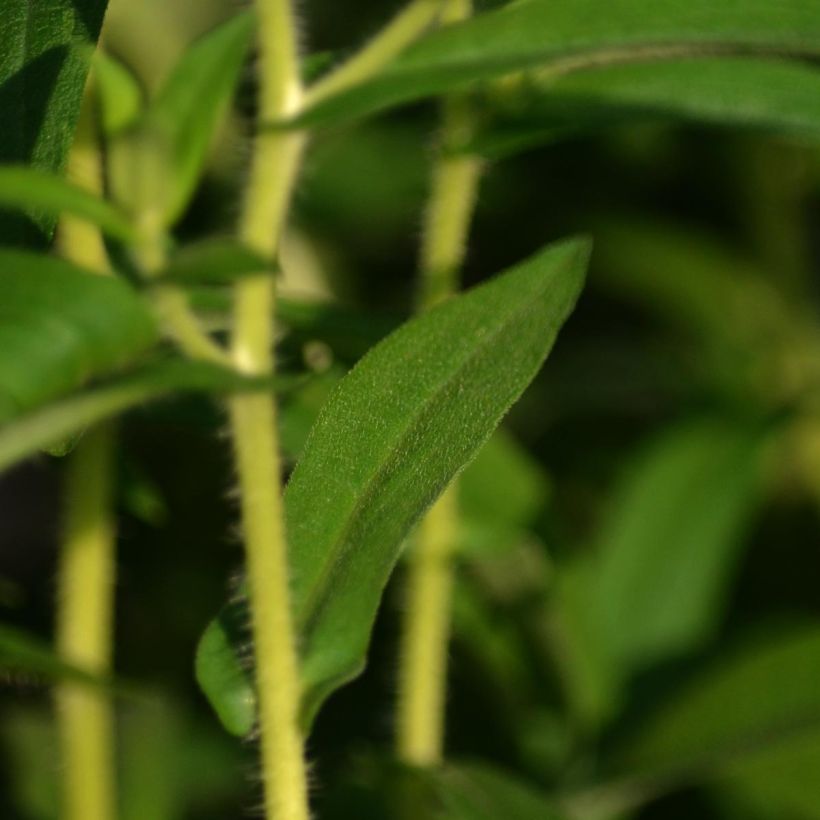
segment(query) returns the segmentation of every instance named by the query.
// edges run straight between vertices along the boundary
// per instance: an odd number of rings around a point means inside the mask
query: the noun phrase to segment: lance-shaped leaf
[[[495,106],[499,114],[485,123],[469,148],[497,158],[531,146],[614,125],[651,121],[695,122],[785,133],[814,140],[820,139],[820,70],[798,62],[735,58],[704,58],[611,66],[564,76],[523,79],[518,90],[505,91]]]
[[[55,219],[64,214],[75,216],[96,225],[106,234],[127,241],[133,241],[137,233],[125,215],[119,209],[99,197],[56,176],[36,169],[23,166],[0,166],[0,206],[25,210],[40,215],[44,219]]]
[[[0,163],[24,163],[52,173],[61,170],[73,136],[88,67],[88,46],[96,43],[107,2],[103,0],[50,0],[46,3],[27,0],[4,0],[0,17],[0,157]],[[36,236],[33,231],[21,230],[21,220],[5,214],[0,217],[0,243],[25,241]],[[39,221],[40,227],[48,233],[55,222],[49,217]]]
[[[308,726],[323,700],[337,687],[356,676],[363,668],[370,632],[384,587],[409,531],[458,471],[470,461],[541,366],[581,289],[590,244],[582,239],[555,244],[501,276],[407,323],[377,346],[343,380],[320,415],[284,494],[293,588],[293,606],[302,655],[303,719]],[[200,648],[197,666],[199,681],[221,715],[225,700],[238,701],[224,681],[243,683],[242,666],[229,650],[230,642],[218,620],[211,625]]]
[[[124,203],[135,209],[161,206],[166,225],[174,223],[187,206],[199,180],[217,128],[228,107],[252,38],[255,18],[251,13],[241,13],[207,34],[192,45],[183,56],[140,120],[115,144],[111,162],[112,182],[115,192]]]
[[[268,389],[287,389],[291,382],[288,378],[266,379],[250,378],[230,369],[204,362],[172,359],[155,363],[27,413],[20,414],[0,425],[0,471],[41,449],[47,449],[55,443],[82,432],[88,425],[120,413],[140,404],[178,392],[196,392],[227,393]]]
[[[436,30],[409,48],[375,78],[320,102],[301,119],[313,123],[331,122],[462,87],[470,83],[536,67],[562,74],[607,64],[669,59],[701,54],[762,54],[815,55],[820,54],[820,2],[816,0],[750,0],[720,3],[703,0],[651,3],[644,0],[519,0],[465,22]]]
[[[113,371],[142,353],[158,340],[157,327],[144,301],[123,281],[86,272],[63,260],[23,251],[0,251],[0,285],[3,294],[0,303],[0,423],[79,386],[94,376]]]

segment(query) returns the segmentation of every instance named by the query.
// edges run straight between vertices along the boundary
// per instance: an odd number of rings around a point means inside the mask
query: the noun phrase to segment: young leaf
[[[552,76],[521,83],[522,88],[502,99],[499,114],[482,127],[470,148],[496,158],[539,144],[612,125],[651,121],[683,121],[781,132],[816,140],[820,135],[820,71],[802,63],[732,57],[678,60],[668,62],[619,65],[562,76]]]
[[[301,121],[316,124],[336,121],[432,95],[444,93],[473,82],[538,67],[558,75],[614,63],[654,61],[708,53],[735,54],[782,54],[808,56],[820,54],[820,2],[816,0],[744,0],[740,2],[713,3],[708,0],[689,0],[685,3],[649,3],[644,0],[519,0],[460,24],[439,28],[409,48],[378,76],[338,95],[326,98],[302,116]]]
[[[135,231],[125,215],[108,202],[51,174],[28,167],[18,166],[0,166],[0,206],[27,210],[50,219],[66,214],[81,218],[96,225],[109,235],[127,241],[135,239]]]
[[[709,781],[731,773],[741,775],[747,765],[752,772],[766,752],[799,748],[820,735],[820,689],[816,686],[820,672],[820,628],[811,626],[753,643],[721,659],[671,696],[613,755],[613,766],[631,779],[661,788],[688,783]]]
[[[144,101],[144,92],[136,78],[126,66],[100,49],[95,51],[93,58],[93,68],[100,108],[103,131],[107,137],[113,138],[135,123],[143,109]]]
[[[293,605],[302,655],[303,715],[307,726],[325,698],[340,685],[356,676],[363,666],[371,628],[385,584],[410,529],[460,469],[469,462],[541,366],[580,291],[589,252],[587,241],[573,240],[553,245],[500,277],[408,322],[376,347],[345,378],[322,411],[284,494],[293,586]],[[224,686],[226,666],[237,668],[231,653],[206,651],[215,644],[223,651],[229,641],[210,641],[198,658],[199,683],[218,708],[233,695]]]
[[[180,391],[196,391],[220,393],[276,388],[281,382],[248,378],[231,370],[207,363],[181,360],[171,360],[147,366],[135,373],[122,376],[106,384],[69,397],[8,421],[0,426],[0,471],[34,453],[83,430],[86,426],[122,412],[137,405]]]
[[[595,575],[597,607],[602,643],[619,673],[624,673],[687,651],[702,643],[714,629],[740,545],[743,529],[752,513],[761,476],[761,451],[771,431],[768,426],[707,418],[676,429],[661,437],[646,453],[616,492],[609,518],[604,521],[598,546],[599,561]]]
[[[4,297],[0,306],[0,424],[19,414],[81,385],[91,377],[113,371],[142,353],[158,340],[158,332],[152,316],[143,301],[122,281],[85,272],[66,261],[29,252],[0,250],[0,280]]]
[[[27,0],[4,0],[0,22],[0,107],[3,115],[0,124],[0,163],[22,163],[53,173],[62,170],[73,136],[88,67],[87,50],[77,46],[92,46],[96,43],[106,6],[106,0],[52,0],[38,4]],[[21,221],[4,214],[0,218],[0,243],[16,243],[31,237],[29,231],[21,230]],[[48,233],[55,222],[50,214],[38,221],[39,227]]]
[[[199,40],[188,49],[135,128],[130,140],[124,143],[124,153],[117,155],[111,168],[121,180],[114,179],[116,191],[129,192],[128,175],[138,173],[158,174],[163,178],[156,183],[161,187],[163,215],[166,226],[173,224],[186,208],[199,180],[216,130],[234,92],[253,33],[255,18],[251,13],[242,13],[235,16]],[[156,162],[156,166],[143,167],[140,157]],[[145,157],[143,152],[158,153],[157,157]],[[127,150],[129,145],[137,148],[136,155]]]

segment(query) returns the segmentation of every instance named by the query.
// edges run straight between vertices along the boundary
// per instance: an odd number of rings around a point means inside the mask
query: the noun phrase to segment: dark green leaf
[[[107,0],[50,0],[43,2],[28,0],[4,0],[0,22],[0,164],[21,163],[54,173],[61,171],[73,137],[88,67],[88,46],[96,44]],[[30,231],[21,230],[21,221],[4,216],[0,220],[0,243],[10,243],[33,238]],[[37,222],[47,234],[53,226],[54,221],[50,214]]]
[[[152,317],[143,301],[122,281],[85,272],[65,261],[28,252],[0,250],[0,280],[3,296],[0,306],[0,424],[57,396],[80,386],[90,378],[119,368],[142,353],[157,341],[158,333]]]
[[[649,448],[615,492],[609,517],[604,521],[598,545],[599,561],[595,575],[597,603],[602,641],[618,672],[624,673],[688,651],[710,637],[721,614],[727,585],[742,542],[741,536],[754,508],[761,478],[763,446],[771,432],[768,426],[706,418],[666,433]]]
[[[648,3],[644,0],[517,0],[497,10],[478,15],[468,21],[436,30],[409,48],[374,79],[320,102],[302,118],[309,123],[331,122],[462,87],[471,82],[538,67],[558,75],[607,64],[678,58],[708,53],[816,55],[820,52],[820,2],[816,0],[732,0],[722,3],[698,0],[681,3]]]
[[[572,240],[551,247],[502,276],[411,321],[374,348],[342,382],[322,411],[284,494],[293,581],[293,605],[302,651],[303,713],[308,725],[325,698],[338,686],[356,676],[363,666],[370,632],[384,586],[410,529],[453,477],[472,458],[538,370],[580,291],[590,246],[586,241]],[[199,682],[216,705],[233,696],[222,687],[225,666],[236,668],[235,660],[221,652],[199,657]]]
[[[172,255],[160,278],[183,284],[223,284],[230,283],[241,277],[273,271],[274,266],[272,262],[237,242],[229,239],[212,239],[182,247]]]
[[[117,414],[137,405],[179,391],[196,391],[226,393],[248,390],[270,389],[278,385],[279,381],[271,385],[270,380],[250,379],[230,370],[209,363],[171,360],[148,366],[137,372],[123,376],[105,385],[88,390],[18,417],[0,426],[0,471],[28,456],[74,434],[93,423]],[[289,386],[289,380],[285,380],[285,386]]]
[[[0,168],[0,205],[17,209],[24,209],[50,219],[65,214],[76,216],[97,225],[108,235],[130,242],[135,236],[134,228],[125,216],[116,207],[94,195],[51,174],[27,167],[7,166]]]
[[[4,672],[26,673],[46,678],[51,681],[68,680],[93,686],[108,688],[112,686],[112,679],[93,674],[62,660],[49,645],[37,638],[17,629],[0,624],[0,675]]]
[[[762,772],[760,765],[767,755],[815,746],[820,727],[820,628],[814,626],[793,630],[787,634],[754,642],[722,658],[672,695],[613,756],[617,769],[632,778],[663,786],[710,780],[733,774],[740,776],[744,770]]]
[[[626,64],[523,83],[521,90],[509,94],[499,115],[480,131],[471,149],[497,158],[531,146],[611,125],[647,121],[684,121],[782,132],[817,140],[820,136],[820,71],[805,64],[737,58],[701,58],[660,63]]]

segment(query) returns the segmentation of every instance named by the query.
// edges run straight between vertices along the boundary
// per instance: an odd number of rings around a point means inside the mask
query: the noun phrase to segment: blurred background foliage
[[[469,817],[508,817],[492,803],[497,792],[524,817],[543,816],[533,792],[559,793],[564,811],[578,818],[820,818],[820,529],[820,332],[817,285],[820,154],[814,147],[759,134],[653,124],[611,128],[497,161],[489,168],[474,225],[464,281],[471,285],[518,261],[549,240],[580,231],[592,233],[596,243],[590,282],[545,369],[461,483],[464,530],[454,616],[447,753],[474,766],[450,773],[444,799],[434,778],[414,794],[448,816],[448,801],[475,801],[470,778],[488,764],[513,773],[520,784],[482,779],[482,798]],[[207,399],[187,399],[134,412],[122,422],[116,666],[123,679],[139,683],[146,695],[120,702],[123,817],[144,820],[214,820],[239,817],[259,799],[251,745],[239,746],[222,731],[193,682],[192,665],[197,638],[241,566],[223,416]],[[340,375],[412,305],[420,222],[434,140],[436,107],[424,104],[320,134],[310,156],[285,248],[283,293],[294,299],[319,299],[345,307],[320,333],[284,333],[279,356],[287,368],[315,374],[284,398],[282,425],[288,463],[292,464],[326,395]],[[391,743],[401,571],[387,593],[365,675],[330,700],[311,740],[317,813],[321,817],[394,817],[383,795],[410,776],[382,764]],[[0,620],[50,637],[61,462],[41,457],[0,478]],[[56,746],[48,684],[35,675],[7,672],[0,687],[0,816],[13,820],[50,820],[55,817]],[[237,9],[233,0],[112,0],[104,47],[135,72],[147,94],[156,88],[188,42]],[[213,153],[209,174],[180,230],[185,239],[231,230],[240,190],[252,83],[249,69],[235,113]],[[304,43],[310,54],[336,53],[360,41],[383,21],[395,2],[306,0]]]

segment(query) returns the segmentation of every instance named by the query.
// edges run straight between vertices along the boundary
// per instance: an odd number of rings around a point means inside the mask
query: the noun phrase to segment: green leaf
[[[475,459],[464,471],[459,480],[459,498],[462,526],[465,531],[465,547],[471,551],[492,552],[507,548],[521,540],[548,498],[550,486],[549,480],[539,465],[509,432],[500,427],[481,449]]]
[[[780,132],[816,140],[820,135],[820,70],[804,64],[739,58],[702,58],[658,63],[615,65],[561,77],[549,76],[522,82],[520,90],[507,93],[500,101],[500,113],[482,128],[470,148],[496,159],[524,148],[612,125],[651,121],[684,121]]]
[[[86,426],[122,412],[137,405],[180,391],[227,393],[289,386],[289,380],[262,380],[247,377],[225,368],[207,363],[181,360],[171,360],[147,366],[136,373],[124,375],[109,383],[82,392],[18,417],[0,426],[0,471],[36,452],[83,430]]]
[[[109,235],[127,241],[133,241],[136,235],[133,227],[124,214],[108,202],[51,174],[28,167],[16,166],[0,166],[0,205],[17,209],[24,209],[40,215],[44,220],[68,214],[84,219],[96,225]]]
[[[676,59],[703,53],[817,55],[820,51],[820,3],[816,0],[733,0],[723,3],[695,0],[684,3],[648,3],[644,0],[519,0],[501,8],[475,16],[471,20],[434,31],[413,45],[375,78],[320,102],[299,119],[312,124],[334,122],[428,96],[445,93],[479,80],[487,80],[513,72],[536,68],[560,75],[608,64]]]
[[[187,50],[156,97],[149,105],[143,118],[117,148],[112,166],[115,190],[134,208],[161,206],[165,224],[173,224],[185,210],[199,181],[217,128],[227,109],[236,86],[254,32],[255,16],[242,12],[200,39]],[[148,201],[135,203],[127,199],[136,190]]]
[[[550,247],[498,278],[408,322],[376,347],[346,376],[323,409],[284,493],[293,583],[293,608],[302,651],[303,717],[308,726],[325,698],[340,685],[356,676],[363,666],[371,628],[385,584],[410,529],[461,468],[469,462],[541,366],[581,289],[590,243],[574,239]],[[232,694],[223,687],[224,669],[237,663],[224,652],[203,654],[200,646],[199,682],[217,708]]]
[[[627,774],[630,780],[646,783],[648,790],[719,779],[723,777],[766,772],[760,765],[768,754],[779,754],[807,747],[820,736],[820,629],[814,625],[754,642],[720,659],[670,696],[612,756],[613,770]]]
[[[126,66],[101,50],[96,50],[93,59],[94,78],[99,99],[103,132],[108,138],[115,137],[137,121],[142,111],[145,102],[143,89],[136,78]]]
[[[228,239],[210,239],[182,247],[172,255],[167,266],[159,278],[165,281],[172,281],[182,285],[191,284],[229,284],[242,277],[273,271],[275,265],[269,260],[236,241]]]
[[[146,304],[121,280],[88,273],[62,260],[24,251],[0,251],[0,279],[3,295],[0,305],[0,424],[47,401],[78,387],[92,377],[116,370],[144,352],[158,340],[158,331]]]
[[[96,687],[110,688],[114,684],[110,678],[90,673],[61,659],[48,644],[20,630],[0,624],[0,671],[21,672],[43,677],[53,681],[68,680]]]
[[[711,636],[722,613],[726,590],[742,543],[742,535],[754,509],[761,478],[763,446],[772,432],[769,425],[708,417],[665,433],[645,452],[615,492],[609,517],[604,521],[599,538],[595,591],[602,643],[619,675],[694,649]]]
[[[43,171],[55,173],[62,170],[73,136],[88,67],[88,46],[96,44],[107,0],[50,0],[46,3],[27,0],[4,0],[0,22],[0,158],[2,164],[16,163],[30,165]],[[32,230],[21,229],[22,221],[3,214],[0,218],[0,243],[8,244],[33,239]],[[49,216],[37,221],[42,232],[49,233],[55,221]]]

